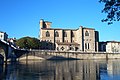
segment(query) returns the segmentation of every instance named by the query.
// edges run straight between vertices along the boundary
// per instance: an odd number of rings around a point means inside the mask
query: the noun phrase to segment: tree
[[[16,45],[20,47],[20,48],[31,49],[39,49],[40,43],[40,41],[36,38],[26,37],[22,37],[24,38],[21,38],[16,41]]]
[[[113,23],[115,21],[120,21],[120,0],[99,0],[100,3],[104,3],[105,4],[103,9],[102,12],[103,13],[107,13],[107,14],[106,18],[101,21],[104,22],[108,22],[108,25]]]

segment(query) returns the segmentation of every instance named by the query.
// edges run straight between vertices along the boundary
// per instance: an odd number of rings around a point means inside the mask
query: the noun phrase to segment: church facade
[[[88,28],[80,26],[78,29],[67,29],[55,28],[51,28],[51,24],[53,23],[46,21],[45,22],[42,18],[39,23],[40,25],[40,40],[42,44],[41,47],[41,49],[51,50],[64,51],[88,51],[93,52],[98,51],[98,49],[99,35],[98,31],[94,31],[96,30],[92,28]]]

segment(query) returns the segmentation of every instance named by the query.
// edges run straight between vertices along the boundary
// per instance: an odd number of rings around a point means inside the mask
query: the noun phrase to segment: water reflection
[[[110,79],[116,80],[120,80],[120,60],[109,60],[108,63],[110,64],[107,64],[107,71]]]
[[[120,80],[120,64],[119,62],[120,60],[107,60],[109,61],[103,60],[83,60],[65,61],[36,61],[32,60],[34,61],[28,61],[12,63],[4,65],[5,66],[0,66],[0,80],[31,80],[35,79],[33,80]]]
[[[3,65],[0,65],[0,80],[2,80],[3,76]]]

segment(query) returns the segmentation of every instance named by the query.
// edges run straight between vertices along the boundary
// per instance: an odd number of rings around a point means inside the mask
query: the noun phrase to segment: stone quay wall
[[[42,51],[38,50],[40,51],[35,50],[34,51],[30,51],[29,53],[24,55],[24,59],[27,59],[25,58],[30,59],[120,59],[120,53],[113,53],[99,52],[78,52],[68,51],[64,52],[60,51],[49,51],[43,50],[45,51],[41,50]],[[23,57],[21,57],[18,59],[23,59]]]
[[[80,59],[120,59],[120,53],[113,53],[99,52],[48,52],[49,55],[59,56],[67,58],[71,58]]]

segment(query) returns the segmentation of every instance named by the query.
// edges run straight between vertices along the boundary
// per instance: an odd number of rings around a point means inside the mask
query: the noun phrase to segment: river
[[[0,66],[0,80],[120,80],[120,60],[116,60],[118,59],[114,60],[74,60],[52,61],[43,60],[43,61],[34,60],[26,61],[11,63],[4,64],[3,66]]]

